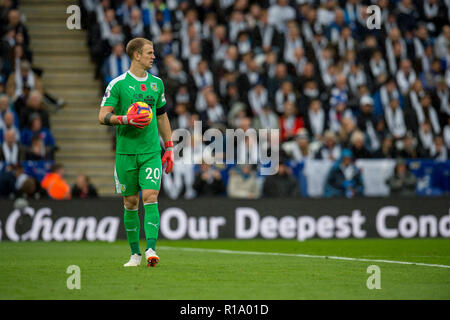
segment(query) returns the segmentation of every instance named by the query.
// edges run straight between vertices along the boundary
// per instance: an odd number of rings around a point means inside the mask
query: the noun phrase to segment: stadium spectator
[[[232,107],[228,113],[228,119],[227,117],[228,125],[233,128],[237,128],[241,126],[241,123],[242,119],[247,117],[247,107],[244,103],[240,102],[236,102]],[[278,122],[277,125],[278,127]]]
[[[225,191],[225,186],[222,179],[221,173],[214,167],[204,162],[200,166],[200,170],[195,176],[193,187],[196,192],[197,192],[197,196],[215,196],[223,194]]]
[[[51,158],[51,154],[49,149],[45,147],[44,141],[40,135],[34,135],[31,139],[31,143],[29,147],[27,149],[25,157],[26,160],[37,161],[50,160]]]
[[[431,31],[431,35],[434,37],[438,35],[438,30],[437,26],[441,26],[448,22],[449,18],[448,17],[448,11],[444,3],[437,0],[424,0],[422,5],[419,6],[418,9],[420,13],[420,19],[424,21],[429,27]]]
[[[27,177],[22,183],[20,188],[17,192],[17,197],[32,199],[40,199],[46,197],[46,191],[40,186],[38,181],[33,177],[29,176],[27,176]]]
[[[372,56],[369,63],[371,75],[375,80],[375,83],[378,85],[382,84],[386,79],[386,75],[388,71],[386,62],[383,57],[383,55],[381,51],[375,51]]]
[[[335,161],[336,160],[340,158],[341,154],[341,148],[339,144],[337,142],[337,138],[334,132],[330,130],[329,130],[324,133],[324,143],[322,147],[320,148],[316,154],[316,158],[319,159],[327,159]]]
[[[66,200],[71,198],[71,192],[70,187],[64,179],[64,172],[65,174],[64,166],[57,163],[51,166],[50,172],[45,175],[41,182],[42,187],[48,194],[50,198],[58,200]]]
[[[450,117],[450,91],[445,82],[445,78],[441,77],[437,84],[436,92],[432,96],[432,104],[436,109],[438,111],[439,115],[440,126],[443,128],[447,123],[447,118]]]
[[[302,47],[298,47],[296,48],[295,48],[291,62],[291,69],[292,67],[295,71],[296,76],[300,76],[303,72],[305,67],[308,62],[308,59],[306,58],[304,49]]]
[[[374,108],[375,106],[375,114],[379,115],[383,115],[386,109],[389,108],[390,104],[389,102],[395,99],[399,101],[400,105],[403,105],[402,100],[403,102],[403,97],[398,89],[394,78],[390,76],[386,81],[380,88],[375,95]]]
[[[0,162],[4,162],[6,166],[7,165],[14,165],[18,164],[25,159],[25,149],[18,141],[17,133],[14,129],[10,129],[5,132],[4,136],[4,140],[1,145],[0,152]]]
[[[278,63],[275,67],[273,76],[269,76],[267,84],[269,96],[270,101],[275,101],[275,97],[276,93],[281,86],[283,82],[292,82],[292,80],[291,76],[287,73],[287,69],[286,64],[282,63]],[[280,109],[279,110],[277,106],[277,112],[281,112],[284,110]]]
[[[321,96],[319,92],[319,86],[318,82],[311,77],[310,76],[304,77],[307,74],[303,73],[303,75],[297,78],[296,84],[304,88],[300,97],[298,100],[299,105],[297,106],[299,110],[300,114],[304,116],[307,112],[307,108],[313,100],[318,99],[322,104],[324,108],[324,111],[326,111],[328,105],[328,101],[324,101],[324,99],[322,96],[326,96],[325,94]],[[312,65],[308,62],[305,67],[305,70],[308,69],[314,70]],[[304,81],[304,85],[299,83]]]
[[[310,148],[309,143],[309,135],[308,131],[304,128],[298,129],[294,139],[295,140],[284,142],[281,147],[288,157],[293,160],[300,161],[314,158],[314,155]]]
[[[363,67],[359,64],[354,63],[350,65],[350,70],[348,76],[349,90],[353,97],[358,95],[358,91],[361,86],[365,86],[367,85],[369,81],[364,71]]]
[[[261,114],[263,109],[269,102],[267,89],[264,87],[263,83],[260,79],[248,93],[248,99],[253,115],[257,116]]]
[[[304,118],[305,122],[305,126],[307,130],[311,133],[313,140],[320,141],[327,127],[327,123],[328,123],[327,119],[326,114],[319,99],[315,99],[310,102],[307,113]]]
[[[394,196],[415,196],[416,185],[417,184],[416,177],[410,171],[407,166],[405,160],[399,159],[396,163],[393,174],[386,182],[390,189],[390,194]]]
[[[15,100],[23,94],[23,88],[26,87],[32,90],[36,90],[43,94],[44,92],[42,81],[33,71],[29,62],[27,61],[21,61],[18,68],[16,68],[15,72],[10,75],[7,81],[6,86],[6,93]]]
[[[3,118],[6,113],[10,112],[14,114],[14,124],[17,124],[18,122],[17,116],[14,110],[11,105],[9,97],[5,94],[4,94],[0,96],[0,129],[4,128],[5,125],[4,122]]]
[[[398,12],[397,13],[397,18],[398,24],[402,31],[406,32],[409,30],[413,30],[417,26],[417,22],[419,18],[419,12],[416,7],[412,0],[402,0],[398,3],[397,8]]]
[[[125,41],[128,41],[136,37],[144,37],[148,36],[148,32],[146,32],[143,20],[142,13],[140,9],[136,7],[134,7],[131,11],[129,15],[129,21],[128,23],[124,25],[124,29],[123,31],[125,35]]]
[[[381,143],[384,139],[386,136],[390,134],[388,129],[386,128],[386,124],[384,119],[383,117],[379,117],[376,123],[375,132],[377,137],[380,142]]]
[[[365,147],[365,137],[363,132],[358,130],[352,133],[350,140],[351,149],[353,153],[355,159],[367,159],[372,157],[372,155],[370,151]]]
[[[93,198],[97,198],[98,194],[96,189],[94,185],[90,183],[90,180],[88,176],[83,174],[81,174],[77,176],[76,181],[73,185],[71,189],[72,198],[74,199],[78,198],[80,199]]]
[[[345,148],[351,147],[350,146],[350,140],[353,133],[358,130],[356,123],[354,120],[353,116],[346,116],[342,118],[341,122],[341,126],[339,132],[338,132],[340,144]]]
[[[28,29],[21,21],[20,11],[16,9],[10,9],[5,11],[9,12],[7,14],[7,22],[3,27],[1,34],[4,34],[5,30],[11,29],[14,30],[15,35],[16,34],[22,34],[23,36],[25,46],[28,46],[30,42],[29,38]],[[4,21],[6,20],[1,20]]]
[[[30,92],[29,96],[26,102],[26,108],[22,109],[19,115],[19,127],[22,129],[29,127],[31,123],[31,118],[38,114],[42,122],[42,127],[50,129],[49,113],[44,109],[42,102],[42,96],[40,92],[35,90]]]
[[[426,157],[426,153],[412,133],[411,131],[408,131],[402,141],[402,148],[398,151],[398,155],[400,158],[407,159],[415,159],[424,158]],[[392,158],[393,154],[392,152],[389,158]]]
[[[326,31],[326,35],[329,40],[330,38],[331,43],[335,44],[338,42],[340,35],[341,31],[347,24],[345,20],[345,11],[338,7],[337,7],[334,12],[334,19],[332,19],[330,24],[327,26]]]
[[[344,74],[340,74],[336,77],[335,86],[331,89],[330,106],[332,109],[337,108],[337,105],[340,104],[347,105],[348,99],[348,95],[347,80],[345,75]]]
[[[10,198],[10,199],[14,198],[15,189],[14,185],[15,181],[15,177],[13,172],[11,170],[5,171],[7,170],[3,171],[0,171],[0,198]]]
[[[283,81],[285,82],[282,82],[280,88],[276,91],[275,95],[275,99],[276,111],[280,114],[284,112],[285,107],[285,103],[289,101],[289,102],[293,103],[294,107],[296,104],[296,96],[293,90],[293,86],[291,82],[287,81]]]
[[[185,103],[180,103],[182,102],[175,104],[175,114],[171,120],[171,128],[177,129],[178,128],[182,128],[187,129],[189,126],[189,122],[191,117],[191,113],[188,110],[187,104]]]
[[[283,50],[284,54],[283,60],[296,66],[296,62],[301,59],[303,55],[303,51],[304,45],[301,37],[299,28],[295,20],[287,23],[287,33]],[[298,56],[300,57],[296,57],[296,51]]]
[[[330,108],[328,115],[329,119],[329,128],[333,131],[338,133],[341,129],[341,125],[343,121],[344,118],[353,119],[353,115],[352,111],[348,108],[346,102],[337,99],[333,101],[336,103],[334,107]]]
[[[411,85],[413,84],[417,77],[416,74],[411,65],[411,61],[407,59],[405,59],[401,61],[400,68],[396,74],[396,79],[400,90],[403,95],[407,95]]]
[[[292,169],[284,163],[280,161],[276,175],[271,175],[267,176],[264,182],[263,187],[263,197],[294,197],[299,195],[299,189],[297,179],[293,176]]]
[[[202,60],[198,62],[198,63],[196,71],[193,72],[193,76],[195,83],[196,87],[200,90],[204,88],[206,86],[212,86],[213,84],[213,77],[211,71],[209,70],[208,63],[206,60]]]
[[[449,151],[445,145],[442,136],[435,136],[434,139],[434,143],[431,145],[430,150],[430,154],[431,158],[435,159],[438,161],[444,161],[448,160],[448,157]]]
[[[374,157],[377,158],[381,158],[392,159],[396,157],[396,151],[394,143],[394,139],[392,135],[391,134],[387,134],[384,138],[381,144],[381,148],[375,153]]]
[[[130,61],[128,57],[125,53],[124,46],[122,43],[118,43],[112,48],[112,53],[106,60],[103,65],[102,70],[103,79],[105,84],[105,88],[109,82],[123,73],[128,70],[130,65]]]
[[[421,147],[425,150],[427,155],[429,155],[430,151],[431,148],[433,144],[434,136],[432,129],[432,127],[429,121],[425,120],[422,124],[420,124],[418,135],[419,141],[421,145]]]
[[[255,130],[264,129],[279,129],[280,124],[278,115],[274,112],[269,104],[264,104],[266,105],[263,105],[261,113],[255,116],[253,120],[253,125],[252,125]]]
[[[225,94],[221,94],[222,99],[221,100],[226,111],[227,110],[231,110],[234,106],[235,104],[239,104],[246,99],[241,99],[239,90],[238,85],[236,82],[230,82],[226,83],[226,92]]]
[[[424,94],[424,95],[420,100],[420,105],[416,110],[417,123],[420,125],[421,124],[425,121],[427,121],[432,125],[433,133],[437,135],[438,133],[439,135],[441,131],[438,114],[435,109],[431,104],[431,99],[429,95],[428,94]]]
[[[257,174],[250,164],[242,164],[244,165],[239,165],[229,170],[229,177],[227,187],[227,193],[228,197],[233,198],[256,199],[260,197],[261,193],[258,184],[257,178]]]
[[[237,129],[241,129],[246,135],[245,135],[244,139],[238,139],[235,145],[235,151],[234,153],[236,163],[250,163],[257,164],[259,154],[257,136],[252,134],[247,134],[251,128],[252,120],[248,117],[244,116],[239,121]]]
[[[438,58],[443,59],[447,54],[447,49],[450,44],[450,27],[447,21],[447,24],[442,27],[442,31],[436,39],[434,45],[434,50]]]
[[[3,115],[3,125],[2,127],[0,123],[0,143],[3,142],[3,141],[6,131],[11,130],[13,130],[16,134],[16,138],[19,139],[20,133],[19,129],[16,127],[14,122],[15,118],[15,117],[13,113],[14,112],[8,111]]]
[[[282,142],[289,140],[295,136],[296,132],[300,129],[304,127],[303,118],[297,115],[297,110],[294,102],[290,101],[286,101],[284,104],[284,111],[280,118],[280,134]]]
[[[391,135],[396,139],[401,139],[406,134],[407,130],[406,122],[403,111],[400,106],[399,100],[395,98],[389,101],[389,106],[385,110],[385,118],[387,126]]]
[[[335,197],[337,196],[351,198],[362,195],[363,191],[363,187],[362,176],[360,171],[353,162],[353,155],[351,151],[345,148],[342,152],[341,159],[338,160],[331,169],[327,177],[325,188],[325,197]]]
[[[277,0],[274,4],[269,7],[268,12],[268,23],[278,29],[276,30],[281,33],[284,33],[286,29],[285,23],[288,21],[294,20],[296,16],[295,10],[290,6],[288,0]]]
[[[48,129],[43,127],[41,118],[39,114],[36,113],[31,115],[30,119],[30,123],[29,127],[22,130],[21,133],[21,143],[25,146],[31,146],[31,140],[33,136],[40,136],[44,143],[45,147],[50,148],[55,147],[55,143],[54,138],[52,134]]]
[[[204,96],[206,109],[200,113],[200,119],[205,125],[206,123],[207,128],[211,127],[215,123],[225,123],[226,121],[225,112],[222,106],[219,102],[217,96],[213,91],[209,90],[204,92]]]
[[[381,147],[381,143],[377,134],[376,129],[378,119],[376,117],[373,113],[373,103],[374,105],[373,99],[369,96],[363,96],[360,100],[360,112],[357,117],[357,127],[367,134],[368,147],[372,153],[376,151]]]
[[[10,0],[6,1],[2,1],[2,2],[0,5],[0,22],[1,20],[0,27],[0,32],[4,33],[3,32],[3,27],[6,26],[7,18],[8,20],[8,15],[9,11],[15,8],[17,4],[17,2],[15,6],[14,3],[14,1]]]

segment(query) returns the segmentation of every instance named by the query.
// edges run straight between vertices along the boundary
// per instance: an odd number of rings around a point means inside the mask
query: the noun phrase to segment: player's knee
[[[148,192],[143,194],[143,202],[146,203],[153,203],[158,201],[158,192]]]
[[[127,196],[129,197],[124,197],[124,204],[125,208],[130,210],[134,210],[138,208],[139,200],[138,196]]]

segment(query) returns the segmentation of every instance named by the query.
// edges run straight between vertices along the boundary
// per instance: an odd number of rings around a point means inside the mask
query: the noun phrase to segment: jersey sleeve
[[[119,93],[118,84],[119,83],[111,81],[113,82],[110,82],[105,91],[105,93],[102,100],[101,107],[106,106],[111,106],[115,108],[117,105],[119,101]]]
[[[161,80],[161,90],[157,101],[156,106],[157,109],[163,107],[166,103],[165,93],[164,86],[163,82]]]

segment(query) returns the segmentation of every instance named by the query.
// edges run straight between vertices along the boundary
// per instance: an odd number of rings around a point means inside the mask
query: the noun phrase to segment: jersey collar
[[[131,76],[138,81],[146,81],[148,78],[148,72],[146,72],[146,76],[144,77],[139,77],[133,74],[133,72],[132,74],[130,70],[128,70],[127,73]]]

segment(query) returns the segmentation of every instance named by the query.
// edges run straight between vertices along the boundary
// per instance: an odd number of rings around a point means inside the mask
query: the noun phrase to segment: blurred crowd
[[[9,165],[5,170],[0,172],[0,198],[14,199],[18,198],[35,199],[43,199],[47,198],[51,199],[60,200],[97,198],[98,194],[96,188],[90,181],[89,177],[84,174],[79,174],[75,182],[71,187],[67,182],[65,178],[65,169],[63,165],[59,163],[53,163],[41,179],[36,178],[33,174],[29,174],[21,164],[17,164]]]
[[[88,30],[88,42],[93,60],[97,66],[97,76],[103,79],[103,89],[111,80],[127,70],[130,62],[124,51],[125,44],[134,37],[145,37],[153,41],[157,59],[150,71],[164,80],[168,111],[173,129],[183,128],[193,131],[195,120],[201,120],[203,132],[210,128],[268,129],[279,129],[282,158],[287,160],[330,159],[336,162],[327,179],[326,195],[361,195],[361,178],[353,162],[358,159],[425,159],[448,160],[450,144],[450,1],[424,0],[267,0],[260,1],[234,0],[81,0],[84,27]],[[239,166],[230,171],[228,185],[222,185],[214,168],[201,168],[190,180],[187,194],[220,193],[226,189],[231,197],[253,176],[252,166]],[[381,13],[380,29],[368,29],[368,5],[378,5]],[[265,180],[283,184],[293,175],[282,162],[279,174]],[[251,140],[245,142],[251,150]],[[247,188],[252,191],[251,181]],[[211,188],[204,187],[207,181]]]
[[[449,22],[450,2],[431,0],[420,1],[358,0],[343,1],[331,0],[277,0],[255,1],[199,0],[193,1],[82,0],[92,57],[106,86],[109,81],[127,70],[130,61],[124,52],[124,46],[132,37],[147,37],[153,41],[157,59],[151,72],[164,79],[168,107],[173,128],[192,129],[193,120],[203,120],[203,130],[213,127],[241,128],[249,121],[252,128],[278,128],[283,149],[290,159],[320,158],[339,159],[343,148],[351,149],[355,158],[432,158],[447,161],[450,144],[450,27]],[[367,29],[367,5],[376,4],[381,8],[381,29]]]
[[[41,78],[43,70],[33,67],[33,53],[30,49],[30,38],[28,29],[24,22],[26,18],[18,8],[18,0],[3,0],[0,6],[0,115],[0,161],[7,165],[16,165],[25,160],[54,160],[54,153],[57,149],[50,126],[49,112],[63,105],[63,101],[55,98],[45,91]]]
[[[362,194],[360,172],[353,162],[358,159],[396,159],[398,165],[392,178],[387,182],[392,190],[411,188],[412,180],[405,177],[401,159],[431,159],[447,162],[450,142],[450,1],[424,0],[235,0],[80,0],[83,27],[87,30],[87,41],[92,59],[96,66],[96,77],[103,80],[101,92],[111,80],[127,70],[130,62],[124,51],[125,44],[134,37],[145,37],[153,41],[157,59],[150,72],[162,78],[165,85],[167,108],[173,129],[184,128],[193,131],[195,120],[202,120],[202,132],[210,128],[278,129],[283,160],[328,159],[336,161],[327,178],[325,194],[352,196]],[[0,95],[0,161],[16,163],[21,159],[52,159],[55,145],[50,129],[48,110],[51,105],[61,106],[62,102],[47,93],[40,80],[43,71],[33,67],[33,55],[29,48],[30,40],[24,18],[17,8],[19,1],[5,0],[0,5],[1,62]],[[192,177],[188,192],[193,195],[203,192],[236,196],[240,187],[249,190],[245,197],[251,198],[261,196],[252,194],[255,166],[245,165],[230,169],[227,183],[221,182],[215,167],[201,166]],[[288,189],[295,193],[292,170],[281,161],[277,175],[265,179],[280,188],[260,187],[261,192],[269,194]],[[380,29],[367,29],[367,7],[373,4],[381,9]],[[253,141],[246,139],[245,143],[250,151]],[[399,185],[397,175],[406,181]]]
[[[0,4],[0,147],[0,197],[12,198],[19,197],[35,198],[50,197],[56,199],[66,199],[70,197],[83,197],[96,195],[96,191],[88,181],[88,177],[81,175],[72,188],[68,187],[63,178],[63,170],[61,165],[55,163],[41,181],[34,175],[26,172],[25,168],[33,168],[33,164],[45,161],[53,162],[55,152],[57,148],[50,126],[51,113],[64,105],[64,101],[53,96],[46,91],[41,78],[44,70],[33,66],[33,53],[30,49],[30,36],[25,22],[27,17],[20,11],[18,0],[2,0]],[[25,161],[29,166],[23,167]]]

